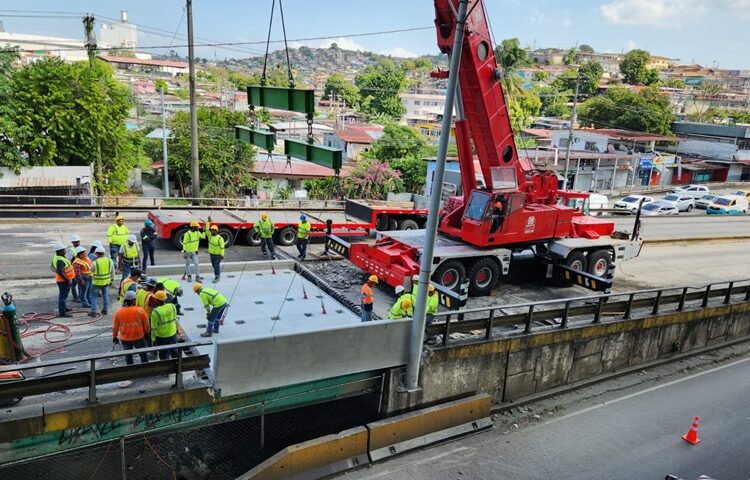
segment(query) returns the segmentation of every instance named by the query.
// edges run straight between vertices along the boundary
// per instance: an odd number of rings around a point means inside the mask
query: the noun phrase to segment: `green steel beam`
[[[323,146],[315,145],[304,141],[289,139],[285,139],[285,154],[298,159],[309,161],[316,164],[330,168],[338,172],[342,166],[342,150]]]
[[[314,114],[315,106],[314,89],[300,89],[276,87],[248,86],[247,89],[249,106],[260,107],[277,109],[298,112],[310,115]]]
[[[255,129],[245,126],[235,126],[235,138],[239,141],[252,144],[269,152],[273,150],[275,143],[275,137],[273,133],[263,130]]]

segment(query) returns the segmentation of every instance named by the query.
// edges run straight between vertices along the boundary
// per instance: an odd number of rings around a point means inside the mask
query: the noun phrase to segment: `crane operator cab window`
[[[493,201],[492,212],[491,216],[492,222],[490,233],[494,233],[502,226],[505,216],[507,203],[507,199],[501,195],[497,195]]]
[[[491,199],[491,195],[485,192],[474,190],[470,196],[469,203],[464,212],[464,217],[475,221],[480,222],[484,219],[484,216]]]

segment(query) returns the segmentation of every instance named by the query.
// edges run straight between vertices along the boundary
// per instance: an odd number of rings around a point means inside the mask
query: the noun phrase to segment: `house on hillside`
[[[383,135],[383,127],[380,125],[349,125],[344,128],[327,133],[324,138],[323,144],[329,147],[344,150],[344,161],[355,161],[361,159],[363,153],[368,151],[372,148],[372,144]]]

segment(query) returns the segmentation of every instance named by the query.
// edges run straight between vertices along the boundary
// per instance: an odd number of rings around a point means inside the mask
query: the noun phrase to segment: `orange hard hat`
[[[375,283],[378,283],[379,281],[377,276],[375,275],[371,275],[368,277],[368,281]]]

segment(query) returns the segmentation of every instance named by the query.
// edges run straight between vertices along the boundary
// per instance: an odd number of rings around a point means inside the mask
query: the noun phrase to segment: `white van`
[[[725,196],[721,196],[714,200],[707,208],[707,214],[730,215],[742,215],[748,213],[748,201],[746,197],[738,195],[727,195]]]
[[[604,195],[594,193],[590,193],[588,199],[576,198],[569,199],[564,203],[568,206],[582,211],[584,214],[592,216],[602,216],[604,212],[596,210],[607,209],[608,207],[608,198]]]

